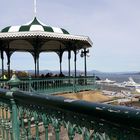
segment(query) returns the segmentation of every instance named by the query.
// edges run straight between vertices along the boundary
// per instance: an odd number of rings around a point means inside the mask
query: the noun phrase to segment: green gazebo
[[[69,69],[68,67],[69,72],[68,72],[70,77],[70,67],[71,51],[75,52],[74,53],[74,58],[75,78],[76,76],[76,63],[77,51],[81,50],[82,48],[84,53],[83,53],[86,59],[86,49],[92,46],[92,42],[89,37],[85,36],[74,35],[70,34],[67,30],[60,28],[53,27],[46,25],[41,22],[35,17],[32,21],[27,24],[26,24],[19,26],[8,26],[1,30],[0,35],[0,47],[1,55],[2,67],[1,65],[2,71],[2,76],[4,73],[4,52],[6,52],[7,58],[7,60],[8,78],[10,78],[10,61],[11,55],[15,52],[27,52],[31,53],[34,59],[35,69],[35,77],[39,76],[39,56],[41,52],[55,52],[58,54],[60,62],[60,73],[62,72],[62,68],[61,66],[62,60],[62,56],[64,52],[68,52],[68,57]],[[86,60],[85,63],[86,65]],[[86,72],[86,67],[85,70]]]

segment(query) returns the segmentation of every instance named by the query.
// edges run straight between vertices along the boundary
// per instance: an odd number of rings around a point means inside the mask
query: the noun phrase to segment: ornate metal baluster
[[[29,81],[27,82],[26,83],[28,87],[27,91],[30,92],[31,92],[31,88],[32,88],[31,84],[31,80],[29,76]]]
[[[61,138],[59,136],[60,132],[60,128],[59,127],[55,128],[55,130],[56,140],[59,140]]]
[[[8,103],[7,105],[5,104],[6,117],[5,125],[6,133],[6,140],[9,140],[9,127],[10,129],[9,125],[8,112]]]
[[[44,91],[46,91],[47,87],[47,83],[45,79],[44,81],[43,88]]]
[[[10,105],[10,140],[13,140],[13,134],[12,131],[13,133],[12,128],[12,107]]]
[[[48,88],[47,84],[47,80],[44,80],[44,90],[45,92]]]
[[[52,124],[55,130],[55,136],[56,140],[59,140],[61,138],[59,137],[60,131],[60,124],[58,120],[59,119],[53,118],[52,118],[51,122],[52,120]]]
[[[47,82],[48,81],[44,80],[44,91],[46,91],[47,87]]]
[[[36,140],[39,140],[39,129],[38,125],[39,123],[39,119],[37,111],[34,111],[33,114],[35,123],[36,135]]]
[[[116,140],[118,139],[113,139],[115,138],[111,139],[110,139],[108,135],[106,135],[106,133],[101,131],[100,128],[99,129],[95,129],[91,135],[92,138],[96,140]]]
[[[2,140],[6,139],[5,138],[5,124],[4,111],[4,103],[2,103]]]
[[[75,133],[79,135],[76,136],[80,139],[82,138],[82,132],[83,132],[81,127],[79,126],[75,126]]]
[[[93,140],[99,140],[98,136],[98,132],[93,131],[92,135],[91,133],[91,138],[93,138]]]
[[[39,81],[36,81],[36,84],[37,88],[36,86],[37,89],[35,90],[39,91]]]
[[[44,93],[44,79],[42,82],[42,90]]]
[[[22,88],[23,88],[23,91],[28,91],[28,82],[27,81],[22,82]],[[29,81],[29,82],[31,82]]]
[[[43,84],[43,91],[46,91],[46,87],[47,89],[46,85],[46,81],[44,79]]]
[[[17,107],[14,99],[9,99],[11,100],[11,104],[12,116],[12,132],[13,140],[19,140],[20,131],[19,130],[19,123],[18,116],[19,118],[18,113],[18,108]]]
[[[53,84],[53,91],[56,92],[56,79],[54,79]]]
[[[27,110],[26,114],[27,114],[28,125],[27,132],[27,139],[30,140],[32,139],[31,130],[31,115],[32,117],[30,110]]]
[[[48,131],[49,119],[44,112],[42,115],[42,118],[45,130],[45,140],[48,140]]]
[[[88,129],[87,128],[83,128],[83,136],[84,140],[90,140],[90,133]]]
[[[2,139],[2,102],[0,102],[0,139]]]
[[[41,81],[38,81],[38,91],[42,90],[40,88]]]
[[[21,140],[25,140],[26,132],[25,131],[24,118],[25,117],[24,110],[21,106],[19,109],[20,120],[21,124]]]
[[[69,122],[68,121],[67,128],[68,132],[69,140],[73,140],[75,136],[75,129],[76,125],[74,123],[74,125]]]
[[[37,84],[37,91],[41,92],[40,91],[40,81],[38,79]]]

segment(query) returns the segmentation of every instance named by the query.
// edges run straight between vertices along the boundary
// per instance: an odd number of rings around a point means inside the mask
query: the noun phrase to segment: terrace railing
[[[36,92],[48,94],[56,93],[71,92],[76,92],[84,90],[92,90],[97,88],[95,81],[95,77],[79,77],[75,78],[71,77],[64,77],[62,78],[53,78],[31,79],[32,78],[22,80],[22,78],[20,82],[19,81],[18,87],[21,91]],[[7,81],[1,81],[1,87],[10,88],[8,89],[12,88],[9,86],[8,85]]]
[[[108,104],[93,103],[85,101],[69,99],[62,97],[55,96],[49,95],[36,94],[27,92],[15,91],[4,90],[0,89],[0,139],[3,140],[46,140],[50,139],[63,140],[71,140],[75,139],[80,140],[134,140],[140,140],[140,110],[132,108],[118,106],[106,105]]]

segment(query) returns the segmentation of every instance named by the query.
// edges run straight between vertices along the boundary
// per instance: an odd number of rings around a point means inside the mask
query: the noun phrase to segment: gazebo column
[[[74,75],[74,91],[76,94],[77,90],[77,85],[76,87],[77,83],[76,81],[78,80],[76,80],[77,74],[77,63],[76,65],[77,57],[77,52],[75,47],[74,54],[74,72],[75,70]]]
[[[2,79],[4,75],[4,52],[5,51],[1,50],[1,62],[2,74]]]
[[[70,78],[71,74],[71,69],[70,62],[71,56],[71,52],[72,51],[68,50],[68,75]]]
[[[35,75],[35,79],[37,75],[37,67],[36,58],[34,58],[35,70],[35,74],[34,72]]]
[[[10,52],[9,47],[9,42],[8,44],[8,48],[6,52],[7,56],[7,68],[8,74],[8,78],[9,80],[11,75],[10,74],[10,60],[12,52]]]
[[[39,77],[39,57],[41,46],[40,42],[39,44],[39,40],[38,36],[37,36],[32,44],[33,45],[34,51],[33,50],[32,54],[34,58],[35,68],[35,78],[38,77]]]
[[[35,49],[34,52],[29,52],[32,54],[34,61],[34,75],[36,78],[37,72],[37,67],[36,56]]]
[[[77,57],[77,53],[75,48],[74,53],[74,65],[75,77],[76,79],[77,73],[77,63],[76,65]]]
[[[8,58],[7,62],[8,74],[8,79],[10,79],[10,56],[6,57]]]
[[[36,61],[37,65],[37,77],[39,77],[39,54],[38,52],[36,60],[37,59]]]
[[[39,77],[39,54],[36,50],[33,55],[34,59],[35,69],[35,78],[38,77]]]
[[[62,54],[61,52],[59,56],[60,68],[60,75],[62,72]]]
[[[62,72],[62,62],[63,50],[61,49],[61,45],[60,47],[60,51],[59,52],[55,52],[57,53],[59,57],[60,69],[60,75]]]

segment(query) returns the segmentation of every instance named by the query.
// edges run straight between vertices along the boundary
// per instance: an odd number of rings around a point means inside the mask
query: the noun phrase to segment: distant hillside
[[[122,74],[123,75],[136,75],[140,74],[140,72],[133,72],[135,71],[131,72],[103,72],[96,70],[91,70],[86,72],[88,73],[86,74],[91,75],[101,75],[99,74],[107,75],[105,74],[109,75],[107,74],[114,75],[118,75],[116,74],[120,75]],[[45,74],[50,73],[59,74],[60,71],[58,70],[53,70],[55,71],[51,70],[40,70],[40,74]],[[77,70],[77,75],[81,75],[79,74],[84,73],[84,71],[82,70]],[[68,71],[66,70],[61,71],[64,73],[62,74],[68,75]],[[32,74],[33,72],[34,74],[34,70],[27,70],[28,72]],[[71,74],[74,75],[74,70],[71,70]]]
[[[44,74],[44,75],[48,73],[58,74],[61,72],[58,70],[53,70],[55,71],[51,70],[40,70],[40,74]],[[103,73],[96,70],[91,70],[93,71],[88,71],[87,74],[90,75],[94,75],[98,73]],[[81,70],[77,70],[77,75],[81,75],[79,74],[83,73],[85,72]],[[64,75],[68,75],[68,71],[66,70],[64,70],[62,71]],[[34,72],[34,70],[26,70],[28,73],[33,74]],[[71,71],[71,75],[74,75],[74,72],[76,71],[72,70]]]
[[[99,74],[103,75],[101,74],[105,75],[108,74],[112,75],[116,74],[115,75],[117,74],[122,75],[140,75],[140,72],[136,71],[124,72],[103,72],[96,70],[91,70],[86,72],[88,73],[86,74],[91,75],[101,75]],[[44,75],[48,73],[60,74],[58,73],[61,71],[57,70],[51,70],[45,69],[47,70],[40,70],[40,74],[44,74]],[[18,71],[25,71],[31,74],[34,74],[34,70],[15,70]],[[77,75],[81,75],[79,74],[84,73],[84,70],[77,70]],[[63,72],[62,70],[63,74],[68,75],[68,70],[63,70]],[[74,70],[71,70],[71,75],[74,75]],[[0,74],[2,72],[1,68],[0,70]]]

